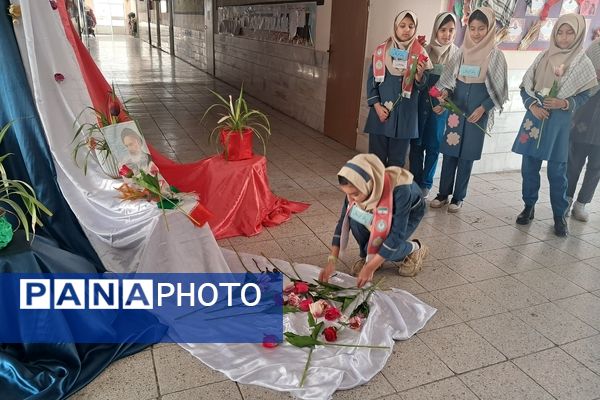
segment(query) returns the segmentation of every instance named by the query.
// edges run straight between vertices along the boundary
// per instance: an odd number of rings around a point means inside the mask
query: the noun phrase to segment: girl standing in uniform
[[[516,223],[527,226],[534,217],[534,206],[537,201],[540,184],[540,171],[543,160],[547,160],[547,173],[550,185],[550,197],[554,218],[554,231],[557,236],[565,236],[569,233],[565,217],[568,208],[567,191],[567,165],[571,125],[573,112],[590,98],[589,90],[597,84],[596,73],[591,61],[585,54],[582,47],[586,30],[585,18],[575,14],[567,14],[560,17],[554,27],[550,48],[539,55],[524,76],[521,86],[521,95],[527,111],[513,147],[513,152],[523,155],[521,172],[523,180],[522,187],[522,196],[525,206],[517,218]]]
[[[367,81],[367,100],[370,110],[364,131],[369,134],[369,152],[377,155],[385,166],[404,166],[411,139],[418,137],[418,104],[419,90],[425,87],[427,78],[427,71],[433,67],[424,48],[417,40],[416,32],[418,21],[415,13],[411,11],[402,11],[394,20],[393,35],[375,49]],[[416,70],[413,79],[411,72],[415,66]]]
[[[438,100],[430,96],[428,90],[438,82],[445,65],[458,49],[453,43],[455,36],[456,18],[452,13],[444,12],[437,15],[435,20],[432,34],[430,38],[431,43],[425,47],[434,67],[428,77],[426,87],[420,92],[419,105],[419,138],[412,140],[410,146],[410,169],[414,176],[414,180],[421,188],[424,198],[427,197],[433,184],[433,180],[439,156],[440,144],[445,128],[448,112],[440,105]]]
[[[485,135],[493,123],[493,113],[496,108],[501,110],[508,97],[507,78],[507,65],[503,53],[497,48],[495,43],[496,27],[494,11],[486,6],[472,12],[468,20],[468,29],[462,46],[449,62],[436,86],[442,93],[439,98],[443,100],[449,96],[464,114],[449,113],[446,129],[441,145],[443,157],[439,194],[429,205],[434,208],[439,208],[448,203],[449,195],[453,195],[447,212],[457,212],[461,209],[463,201],[466,196],[469,181],[474,161],[481,158]]]

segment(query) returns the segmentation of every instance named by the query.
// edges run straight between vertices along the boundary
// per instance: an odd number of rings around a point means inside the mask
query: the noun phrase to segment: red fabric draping
[[[218,155],[204,159],[192,164],[184,164],[188,168],[183,169],[181,164],[175,163],[167,159],[161,167],[161,173],[168,182],[177,182],[176,186],[183,192],[193,191],[199,194],[201,202],[215,215],[208,221],[215,236],[219,239],[241,235],[250,236],[260,233],[263,226],[273,226],[278,225],[290,219],[292,213],[298,213],[308,208],[308,204],[287,201],[274,195],[270,189],[267,174],[267,164],[264,156],[255,156],[250,159],[239,161],[226,161],[222,156]]]
[[[206,218],[211,212],[214,216],[208,220],[216,239],[242,235],[251,236],[260,233],[263,226],[274,226],[289,220],[290,214],[300,212],[308,208],[308,204],[293,202],[275,196],[270,190],[266,170],[266,158],[259,156],[243,161],[227,162],[220,155],[188,164],[175,163],[148,145],[153,160],[166,180],[183,192],[192,192],[200,195],[200,201],[208,208],[209,212],[199,203],[191,214],[195,218]],[[59,10],[66,36],[74,51],[94,107],[108,115],[108,100],[112,89],[81,40],[71,22],[64,1],[59,1]],[[130,120],[122,110],[118,121]]]

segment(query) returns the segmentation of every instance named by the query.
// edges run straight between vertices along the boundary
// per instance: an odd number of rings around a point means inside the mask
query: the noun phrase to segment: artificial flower
[[[338,319],[341,315],[341,313],[338,308],[334,307],[330,307],[325,310],[324,315],[325,319],[329,321],[334,321]]]
[[[458,145],[460,142],[460,136],[458,133],[454,132],[450,132],[447,136],[446,142],[447,140],[448,145],[453,146]]]
[[[519,139],[520,143],[525,144],[529,139],[529,135],[526,133],[522,133],[519,135]]]
[[[456,114],[452,113],[448,118],[448,127],[450,128],[454,128],[458,127],[460,123],[459,116]]]
[[[322,333],[326,340],[326,341],[331,342],[335,342],[337,339],[337,330],[335,327],[331,326],[332,327],[325,328]]]

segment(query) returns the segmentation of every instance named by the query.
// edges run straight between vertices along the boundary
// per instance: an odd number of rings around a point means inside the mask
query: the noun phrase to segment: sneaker
[[[568,207],[565,213],[565,217],[569,217],[571,213],[571,209],[573,202],[573,198],[571,197],[567,197],[568,203]]]
[[[579,221],[586,222],[589,220],[589,213],[585,208],[586,204],[577,201],[573,204],[572,213],[572,217]]]
[[[423,245],[419,240],[415,240],[419,245],[419,249],[413,252],[406,257],[399,266],[399,275],[405,277],[412,277],[416,275],[420,271],[421,271],[424,259],[426,258],[429,252],[428,247]]]
[[[455,213],[459,212],[463,205],[463,201],[457,200],[453,198],[449,206],[448,207],[448,212],[451,213]]]
[[[430,205],[431,208],[440,208],[447,204],[448,204],[448,196],[445,196],[438,194],[435,199],[431,201],[429,205]]]
[[[360,259],[356,261],[350,269],[350,274],[353,276],[357,276],[359,272],[360,272],[366,261],[366,259],[364,258],[360,258]]]
[[[428,196],[430,192],[430,189],[428,188],[421,188],[422,194],[423,199],[427,199]]]

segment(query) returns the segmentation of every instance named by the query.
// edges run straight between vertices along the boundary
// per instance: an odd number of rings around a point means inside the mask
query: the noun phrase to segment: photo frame
[[[140,132],[134,120],[122,123],[110,125],[101,128],[110,149],[118,164],[119,169],[124,165],[131,169],[135,175],[140,171],[148,172],[151,161],[151,156],[145,140],[143,136]]]

